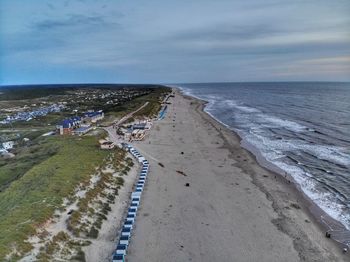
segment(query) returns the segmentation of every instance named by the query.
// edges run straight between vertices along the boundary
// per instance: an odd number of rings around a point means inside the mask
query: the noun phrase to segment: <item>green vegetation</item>
[[[151,93],[147,95],[140,97],[137,98],[128,103],[127,104],[128,108],[130,107],[135,110],[145,103],[149,102],[147,106],[143,108],[139,111],[134,114],[134,118],[146,116],[147,117],[153,117],[157,115],[161,108],[161,103],[166,94],[170,92],[170,89],[166,87],[160,87],[156,89]],[[128,110],[132,111],[132,109]]]
[[[118,189],[124,184],[124,180],[122,177],[116,176],[112,173],[108,171],[103,171],[100,167],[97,171],[100,179],[86,192],[84,198],[79,199],[77,205],[78,209],[73,212],[67,221],[67,228],[77,237],[83,236],[91,238],[97,238],[104,219],[107,219],[107,215],[111,210],[110,204],[114,203],[114,199],[118,193]],[[124,150],[118,149],[114,149],[106,159],[105,166],[112,167],[114,171],[118,171],[122,174],[124,174],[126,169],[130,169],[129,167],[123,164],[126,154]],[[89,217],[89,220],[81,219],[84,217]]]
[[[31,245],[27,240],[29,236],[36,234],[53,215],[56,209],[63,209],[63,199],[68,199],[72,204],[76,199],[73,191],[79,186],[88,186],[92,174],[99,174],[101,178],[92,189],[88,190],[84,199],[80,199],[78,203],[79,209],[72,213],[68,222],[71,231],[77,236],[81,234],[88,237],[96,238],[103,221],[110,210],[119,189],[124,183],[123,175],[126,175],[134,163],[131,158],[126,158],[125,152],[121,150],[105,151],[99,149],[97,139],[107,136],[105,131],[97,129],[82,137],[66,136],[57,136],[41,137],[43,133],[54,130],[56,124],[63,119],[72,115],[74,110],[81,112],[87,109],[101,109],[105,111],[106,118],[105,124],[112,123],[115,119],[135,110],[147,102],[147,106],[135,114],[136,118],[156,116],[160,109],[162,100],[171,89],[152,85],[146,86],[119,86],[115,85],[87,86],[82,85],[78,88],[85,88],[77,91],[71,86],[60,88],[45,87],[35,88],[13,89],[2,89],[0,96],[0,105],[4,108],[22,107],[28,105],[37,104],[42,107],[41,102],[49,103],[64,102],[67,107],[65,111],[54,113],[28,121],[22,121],[0,126],[0,138],[4,141],[13,140],[18,143],[17,147],[10,152],[16,156],[12,158],[0,158],[0,261],[4,261],[7,255],[11,254],[10,260],[16,260],[32,249]],[[51,257],[64,242],[70,246],[78,245],[62,232],[54,237],[42,251],[39,256],[39,261],[50,261]],[[101,99],[105,94],[114,93],[107,90],[115,90],[116,87],[123,89],[127,93],[119,92],[112,94],[118,103],[107,104],[108,98]],[[84,255],[79,247],[70,255],[74,261],[84,261]],[[91,224],[81,224],[81,218],[87,215]],[[106,166],[119,173],[117,177],[105,169]],[[7,115],[7,111],[3,111],[0,120]],[[101,89],[97,92],[94,88]],[[89,90],[89,95],[84,94]],[[98,98],[87,99],[95,96]],[[23,138],[29,138],[24,142]]]
[[[38,86],[24,86],[8,87],[4,87],[1,89],[0,100],[15,100],[32,99],[44,97],[46,96],[61,95],[65,94],[67,90],[66,88],[52,88],[55,86],[49,87],[44,85],[38,88]]]
[[[19,179],[15,181],[4,191],[0,193],[0,261],[4,260],[5,256],[14,250],[18,251],[15,256],[20,256],[31,249],[31,245],[25,241],[28,236],[32,235],[36,232],[36,228],[39,227],[53,215],[54,210],[60,207],[64,197],[71,195],[78,184],[89,179],[91,174],[95,169],[108,154],[97,147],[97,137],[86,137],[82,138],[74,137],[51,137],[47,139],[47,148],[51,147],[56,148],[57,153],[38,164],[29,170]]]
[[[72,240],[68,234],[62,231],[53,237],[51,241],[46,244],[40,251],[37,257],[37,262],[47,262],[52,261],[55,256],[55,253],[60,253],[65,255],[66,259],[70,261],[85,262],[85,255],[81,248],[82,246],[90,244],[88,242],[76,241]]]
[[[105,125],[111,123],[107,119],[119,118],[127,114],[136,110],[147,102],[149,102],[147,106],[135,113],[133,117],[126,122],[131,122],[135,120],[135,118],[140,117],[153,117],[157,115],[161,107],[161,103],[163,99],[171,90],[170,88],[162,86],[158,86],[157,88],[153,88],[151,93],[146,94],[138,97],[123,104],[115,106],[112,110],[106,111],[106,121]]]
[[[17,157],[7,159],[3,158],[0,158],[0,192],[10,185],[11,182],[18,179],[34,166],[40,163],[54,155],[58,150],[58,144],[49,143],[46,139],[42,139],[35,144],[18,148],[14,152]]]

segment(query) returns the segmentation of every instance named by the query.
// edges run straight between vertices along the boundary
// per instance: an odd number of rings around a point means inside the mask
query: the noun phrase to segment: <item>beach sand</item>
[[[157,122],[145,141],[132,143],[150,161],[151,167],[128,254],[127,261],[260,261],[349,261],[349,256],[342,254],[339,246],[325,237],[321,227],[315,221],[308,211],[308,204],[297,191],[294,186],[282,177],[259,166],[254,156],[240,146],[240,140],[238,136],[202,111],[204,103],[196,99],[183,96],[176,90],[176,97],[171,99],[165,119]]]

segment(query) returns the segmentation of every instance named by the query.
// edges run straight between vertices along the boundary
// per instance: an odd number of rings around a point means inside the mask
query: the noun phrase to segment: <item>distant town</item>
[[[22,146],[39,136],[62,135],[76,135],[81,136],[96,128],[98,124],[103,124],[104,119],[106,122],[113,117],[113,113],[124,110],[122,105],[136,98],[149,94],[152,90],[146,87],[140,88],[126,87],[122,86],[117,88],[102,85],[95,88],[80,86],[72,88],[68,87],[57,89],[42,89],[38,97],[33,97],[33,93],[25,89],[21,92],[14,93],[13,91],[9,92],[4,91],[0,93],[0,154],[6,157],[13,157],[15,154],[15,147]],[[142,123],[134,128],[119,129],[122,134],[135,139],[141,139],[144,135],[142,130],[148,128],[148,125]],[[107,113],[107,120],[104,114]]]

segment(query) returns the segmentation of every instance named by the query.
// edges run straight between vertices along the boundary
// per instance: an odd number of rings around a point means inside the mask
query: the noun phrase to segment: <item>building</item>
[[[139,124],[134,124],[132,127],[133,130],[145,130],[146,128],[146,123],[137,123]]]
[[[104,142],[100,145],[101,149],[113,149],[115,146],[116,145],[112,142],[107,141],[105,142]]]
[[[8,150],[12,149],[14,147],[15,143],[14,141],[6,141],[8,142],[3,142],[2,144],[2,148],[7,151]]]
[[[81,136],[82,135],[83,135],[90,131],[93,128],[90,126],[82,126],[76,129],[73,129],[72,134]]]
[[[84,113],[83,120],[84,122],[89,123],[96,123],[98,121],[103,119],[104,117],[104,112],[101,110],[97,111],[93,111]]]
[[[71,135],[74,129],[76,129],[80,127],[81,122],[81,118],[77,116],[67,119],[64,120],[56,126],[57,130],[58,130],[60,135]]]

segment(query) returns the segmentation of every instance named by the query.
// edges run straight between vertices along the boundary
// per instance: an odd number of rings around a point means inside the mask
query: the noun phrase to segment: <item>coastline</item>
[[[215,260],[230,261],[235,258],[239,261],[347,261],[348,257],[334,241],[325,238],[324,231],[308,209],[308,203],[293,184],[283,177],[259,165],[254,155],[242,147],[240,137],[204,111],[205,101],[184,95],[176,89],[176,93],[165,119],[156,123],[154,130],[145,142],[138,142],[134,145],[152,160],[154,168],[150,173],[149,183],[146,187],[143,204],[140,210],[140,216],[128,254],[128,261],[139,261],[143,259],[150,261],[188,261],[211,261]],[[190,190],[184,186],[184,181],[189,181]],[[184,171],[184,176],[177,174],[178,170]],[[260,251],[270,249],[269,254]],[[181,149],[184,156],[178,154]],[[159,162],[166,167],[160,167]]]
[[[218,130],[225,139],[229,139],[230,134],[225,135],[221,132],[221,129],[225,129],[226,133],[232,133],[231,135],[235,137],[239,142],[242,149],[246,150],[250,157],[256,161],[258,165],[270,172],[278,176],[277,183],[282,183],[283,186],[287,186],[286,189],[291,191],[290,193],[295,197],[303,208],[305,213],[309,216],[310,220],[317,225],[319,229],[324,235],[328,232],[330,232],[332,237],[331,238],[336,246],[341,249],[345,248],[349,248],[349,246],[342,242],[343,232],[345,232],[347,237],[346,239],[349,243],[350,231],[342,224],[330,216],[316,204],[303,192],[301,188],[291,175],[289,175],[279,168],[266,160],[255,147],[242,139],[238,132],[231,128],[229,126],[217,119],[211,114],[205,111],[206,106],[209,102],[201,99],[197,97],[186,94],[184,94],[180,88],[173,88],[183,96],[188,98],[197,100],[201,105],[198,111],[207,121],[216,123],[216,127],[220,129]],[[248,174],[253,178],[254,183],[274,202],[278,196],[274,196],[269,193],[269,189],[265,188],[264,179],[252,173]],[[342,232],[338,235],[334,230]],[[280,209],[277,206],[276,209]]]

